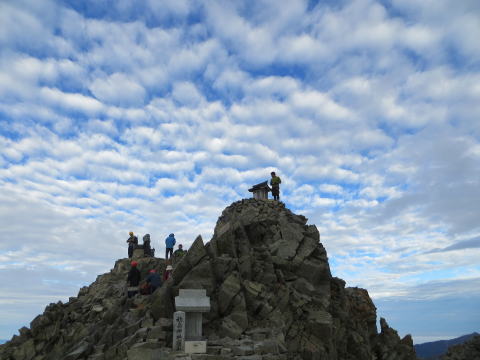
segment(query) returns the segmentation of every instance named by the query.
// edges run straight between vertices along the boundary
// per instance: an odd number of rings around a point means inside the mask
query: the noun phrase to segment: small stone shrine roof
[[[250,192],[252,192],[264,189],[268,191],[270,191],[271,190],[269,186],[268,185],[268,181],[264,181],[264,182],[251,186],[253,187],[247,190]]]
[[[206,296],[206,289],[179,289],[179,296],[175,297],[175,306],[177,311],[194,312],[210,312],[210,298]]]

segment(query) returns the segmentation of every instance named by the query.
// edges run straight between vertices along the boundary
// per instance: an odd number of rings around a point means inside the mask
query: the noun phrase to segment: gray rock
[[[153,294],[151,296],[151,308],[150,308],[152,315],[155,320],[162,318],[172,318],[174,310],[173,299],[173,295],[170,287],[165,284]]]
[[[462,344],[452,346],[448,349],[446,354],[441,357],[441,360],[476,360],[480,359],[480,335],[476,335],[464,343]],[[404,341],[408,344],[411,340],[411,338]]]
[[[195,240],[188,251],[186,255],[184,256],[190,265],[190,267],[195,267],[200,261],[202,259],[207,256],[202,237],[199,235]]]
[[[162,326],[154,326],[150,328],[148,332],[147,339],[166,340],[166,336],[167,336],[166,332]]]
[[[93,346],[89,343],[85,341],[82,341],[74,350],[67,354],[64,358],[64,360],[75,360],[86,356],[91,350]]]
[[[127,360],[154,360],[166,358],[169,354],[158,345],[158,344],[146,342],[142,342],[133,345],[127,352]]]
[[[210,296],[215,288],[215,278],[212,271],[212,266],[209,260],[203,260],[189,271],[183,278],[176,288],[181,289],[207,289],[207,295]]]
[[[225,280],[220,287],[219,292],[218,301],[219,309],[221,314],[225,314],[231,303],[233,298],[240,292],[241,286],[239,277],[237,273],[231,273]]]

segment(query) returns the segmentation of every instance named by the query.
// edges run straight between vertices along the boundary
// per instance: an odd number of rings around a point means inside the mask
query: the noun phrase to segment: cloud
[[[143,87],[133,80],[128,78],[125,74],[115,73],[106,78],[102,79],[97,78],[91,84],[90,88],[95,97],[101,101],[111,104],[128,107],[131,106],[139,106],[143,105],[146,94],[145,90]]]
[[[191,83],[187,82],[183,82],[179,83],[175,83],[173,87],[172,96],[178,102],[183,105],[191,106],[195,107],[202,101],[203,97],[197,89],[195,85]]]
[[[430,253],[443,252],[468,249],[480,248],[480,237],[476,237],[474,238],[460,241],[453,244],[442,249],[432,250],[431,249]]]
[[[43,87],[40,91],[40,95],[47,101],[55,105],[58,105],[62,107],[66,110],[81,111],[85,112],[91,115],[95,114],[99,112],[103,109],[103,104],[94,98],[77,93],[66,93],[58,89],[54,88]]]

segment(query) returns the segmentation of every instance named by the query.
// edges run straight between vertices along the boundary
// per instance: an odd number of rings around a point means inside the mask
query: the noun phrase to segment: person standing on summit
[[[280,191],[279,188],[281,181],[280,177],[275,175],[277,174],[275,172],[271,172],[271,178],[270,183],[272,190],[273,199],[279,201],[279,195]]]
[[[176,240],[173,233],[171,233],[165,240],[166,249],[165,258],[167,260],[168,260],[168,256],[170,253],[170,258],[172,257],[173,253],[173,249],[176,242]]]
[[[138,245],[138,240],[137,236],[135,236],[133,232],[130,231],[129,233],[130,237],[128,238],[126,242],[128,243],[128,257],[131,258],[132,258],[133,254],[133,251],[136,245]]]

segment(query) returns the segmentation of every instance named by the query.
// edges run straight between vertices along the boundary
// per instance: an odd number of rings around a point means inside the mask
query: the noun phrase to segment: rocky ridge
[[[449,347],[446,354],[440,357],[441,360],[480,360],[480,335],[476,335],[469,340],[462,344],[460,344]]]
[[[19,335],[0,347],[0,358],[7,360],[146,359],[234,359],[267,360],[271,359],[386,360],[416,360],[411,336],[400,338],[384,319],[380,319],[380,332],[377,331],[376,308],[365,289],[345,287],[345,281],[331,276],[326,252],[320,241],[320,235],[315,225],[308,225],[304,216],[294,214],[279,202],[249,199],[236,202],[225,209],[218,220],[211,241],[205,244],[199,235],[187,253],[174,267],[173,276],[151,296],[138,295],[131,299],[125,297],[125,281],[129,266],[129,259],[118,260],[110,273],[100,275],[94,283],[82,289],[66,303],[51,304],[31,322],[30,328],[20,328]],[[208,340],[207,354],[185,354],[171,351],[174,298],[182,288],[205,288],[211,300],[211,311],[204,315],[204,333]],[[165,267],[165,260],[146,257],[137,260],[143,279],[152,267],[163,273]]]

